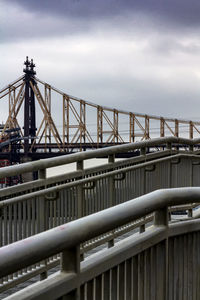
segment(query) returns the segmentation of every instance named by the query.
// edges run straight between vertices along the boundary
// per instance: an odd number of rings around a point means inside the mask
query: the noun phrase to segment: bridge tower
[[[35,95],[30,83],[30,81],[34,87],[36,83],[35,81],[35,77],[36,73],[34,69],[35,65],[32,58],[30,62],[27,55],[25,63],[24,61],[25,68],[23,70],[25,74],[24,80],[25,82],[25,90],[24,111],[24,138],[25,136],[24,145],[24,151],[25,155],[28,155],[29,149],[29,138],[25,138],[30,136],[31,140],[31,146],[36,135],[36,124],[35,103]],[[34,149],[31,150],[34,152]]]

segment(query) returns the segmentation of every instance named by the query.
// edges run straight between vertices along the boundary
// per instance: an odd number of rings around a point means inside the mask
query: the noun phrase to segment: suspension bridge
[[[35,160],[0,168],[0,179],[36,174],[27,181],[0,189],[0,298],[11,300],[49,299],[92,300],[183,300],[200,300],[200,294],[200,174],[200,143],[198,122],[157,117],[119,111],[99,106],[64,94],[36,78],[33,61],[25,61],[25,75],[1,91],[2,98],[7,97],[9,105],[9,117],[1,128],[1,156],[5,153],[10,157],[17,154],[26,161]],[[63,122],[61,132],[51,111],[51,102],[53,91],[61,97]],[[88,109],[93,109],[97,115],[96,132],[94,136],[90,130],[87,115]],[[47,170],[63,165],[64,171],[60,174],[48,177]],[[105,161],[100,165],[87,167],[87,161],[102,157]],[[120,123],[121,116],[127,118],[128,134],[121,133],[124,122]],[[118,160],[116,157],[120,154],[129,152],[138,154]],[[156,137],[151,129],[155,128],[154,121],[159,124],[159,133]],[[42,110],[40,123],[35,113],[38,107]],[[24,105],[23,124],[21,124],[20,110]],[[69,172],[68,165],[75,163],[75,170]],[[181,124],[187,127],[188,136],[181,129]],[[35,154],[39,152],[44,159],[37,160]],[[42,95],[41,86],[45,89]]]
[[[6,120],[5,114],[0,118],[5,120],[1,126],[0,141],[10,140],[10,134],[15,132],[14,138],[9,142],[0,145],[0,157],[8,157],[11,150],[11,145],[16,143],[16,132],[17,130],[18,144],[17,151],[12,151],[12,158],[19,161],[22,156],[29,156],[32,160],[41,158],[48,157],[90,149],[94,149],[134,142],[142,140],[147,140],[152,138],[169,136],[194,138],[199,136],[200,130],[200,121],[182,120],[125,111],[114,109],[89,102],[69,95],[55,88],[36,77],[35,66],[33,60],[29,61],[28,56],[25,62],[24,75],[19,78],[0,91],[1,106],[8,107]]]

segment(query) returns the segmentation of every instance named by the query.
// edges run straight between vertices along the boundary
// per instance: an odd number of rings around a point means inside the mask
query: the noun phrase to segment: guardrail
[[[162,138],[154,140],[104,149],[75,154],[68,156],[27,163],[22,165],[5,168],[0,171],[0,176],[6,176],[39,170],[39,178],[40,179],[0,190],[0,245],[3,246],[76,219],[127,201],[159,188],[166,188],[182,186],[191,186],[200,185],[200,179],[198,175],[200,170],[200,157],[190,151],[178,152],[176,148],[179,142],[185,145],[196,145],[197,141],[173,138]],[[59,264],[61,258],[57,256],[42,263],[1,279],[0,292],[8,289],[40,273],[42,279],[46,278],[49,269]],[[139,220],[106,235],[83,244],[81,248],[81,255],[103,243],[107,242],[109,247],[113,245],[113,239],[136,228],[140,228],[141,232],[145,230],[145,224],[151,221],[153,217],[149,216],[148,218]],[[77,161],[77,171],[52,177],[46,178],[46,168]],[[82,162],[86,159],[108,155],[108,163],[102,166],[85,169]],[[115,162],[114,154],[127,150],[141,149],[141,156]],[[166,146],[169,150],[164,150],[153,153],[145,154],[144,147]],[[188,210],[188,215],[191,216],[194,205],[190,204],[183,208]],[[172,210],[180,210],[179,207]]]
[[[171,137],[167,137],[165,138],[157,138],[150,140],[146,140],[141,142],[131,143],[123,145],[114,146],[101,149],[88,151],[64,156],[51,158],[47,159],[43,159],[38,161],[30,162],[10,167],[11,166],[0,169],[0,178],[18,175],[25,173],[32,172],[58,166],[65,164],[81,161],[93,158],[103,157],[113,155],[124,152],[133,151],[137,149],[141,149],[142,154],[145,154],[145,148],[153,147],[157,147],[161,146],[162,147],[166,145],[168,149],[171,149],[172,143],[180,147],[181,145],[190,147],[192,151],[194,146],[200,144],[200,139],[195,139],[191,140],[191,139]]]
[[[168,207],[200,202],[200,188],[185,188],[162,190],[156,191],[138,198],[58,227],[4,247],[0,248],[0,276],[6,276],[23,268],[27,268],[62,252],[61,271],[41,282],[27,288],[9,297],[8,299],[49,299],[60,299],[60,297],[68,297],[72,299],[140,299],[172,299],[175,294],[175,299],[199,299],[200,295],[199,285],[200,267],[200,219],[192,219],[173,224],[168,224]],[[138,236],[133,235],[112,247],[103,251],[80,263],[80,245],[89,240],[145,217],[154,213],[154,225]]]

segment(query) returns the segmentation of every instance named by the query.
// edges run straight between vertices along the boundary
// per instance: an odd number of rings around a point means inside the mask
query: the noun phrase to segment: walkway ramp
[[[199,141],[174,138],[163,138],[86,152],[28,163],[0,170],[0,178],[38,171],[39,176],[37,180],[0,190],[0,226],[1,236],[0,261],[1,293],[6,296],[15,287],[38,275],[41,281],[9,297],[8,299],[58,299],[63,296],[71,299],[199,299],[198,289],[200,276],[199,239],[199,230],[198,207],[200,199],[200,160],[198,146]],[[66,168],[69,163],[76,163],[76,171],[46,178],[46,169],[64,164]],[[100,157],[108,158],[103,165],[96,167],[84,168],[84,161]],[[115,155],[124,151],[140,151],[141,155],[131,159],[116,160]],[[183,219],[174,220],[173,211],[187,212]],[[84,259],[92,250],[102,250]],[[56,273],[48,277],[54,270]]]

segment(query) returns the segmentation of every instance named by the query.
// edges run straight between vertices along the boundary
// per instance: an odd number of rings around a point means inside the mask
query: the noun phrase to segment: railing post
[[[78,277],[80,272],[80,247],[78,246],[76,247],[63,251],[61,257],[61,272],[72,273],[78,274],[77,275],[77,285],[76,289],[71,292],[67,295],[65,295],[60,299],[67,300],[80,300],[80,289]]]
[[[42,197],[39,197],[38,213],[39,221],[39,232],[45,232],[43,231],[47,230],[47,220],[48,214],[46,214],[46,201],[44,196],[40,196]],[[46,169],[42,169],[38,171],[38,179],[46,179]],[[44,280],[45,279],[48,277],[47,272],[46,270],[40,274],[40,280]],[[46,265],[46,261],[43,261],[44,265]]]
[[[194,145],[189,145],[189,151],[193,152],[194,150]]]
[[[168,208],[165,208],[155,211],[154,220],[154,226],[168,226]]]
[[[188,209],[188,218],[192,218],[193,216],[193,209],[191,208],[192,209]]]
[[[165,300],[168,299],[168,238],[167,234],[168,226],[168,217],[169,219],[168,213],[168,209],[166,206],[165,208],[157,210],[155,213],[154,220],[154,226],[162,226],[166,227],[166,239],[165,239],[156,245],[156,271],[155,269],[156,275],[156,283],[157,291],[156,289],[157,299],[161,299]]]
[[[140,225],[139,230],[139,232],[140,234],[145,232],[145,224],[141,224],[143,225]]]
[[[166,147],[167,150],[172,150],[172,146],[171,142],[167,142]]]
[[[142,147],[140,150],[140,155],[146,155],[146,147]]]
[[[111,207],[115,205],[115,185],[114,176],[110,176],[109,179],[109,207]],[[113,155],[109,155],[108,158],[108,163],[113,164],[114,164],[115,160],[115,156]],[[108,241],[108,248],[113,247],[114,245],[114,239],[110,239],[112,240]]]

